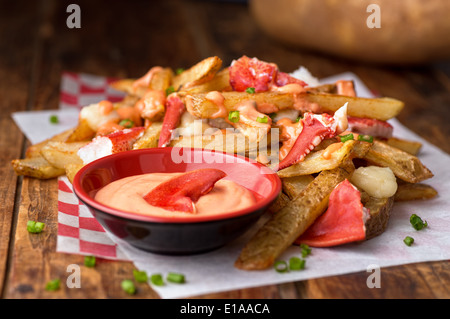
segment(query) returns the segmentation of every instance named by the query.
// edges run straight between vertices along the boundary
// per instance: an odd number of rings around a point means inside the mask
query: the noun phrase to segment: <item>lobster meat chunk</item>
[[[158,185],[143,197],[150,205],[163,208],[172,211],[178,211],[190,213],[195,213],[195,202],[197,202],[200,197],[208,193],[214,186],[217,181],[225,177],[227,175],[223,171],[216,169],[211,169],[200,169],[188,172],[170,179],[169,180]]]
[[[365,222],[369,215],[364,208],[361,202],[361,194],[347,179],[342,182],[331,192],[327,211],[320,216],[295,242],[297,244],[306,244],[312,247],[330,247],[344,244],[352,242],[364,240],[366,235],[366,231]]]
[[[164,117],[161,131],[158,143],[158,147],[164,147],[168,146],[171,140],[173,131],[178,125],[180,121],[181,117],[185,110],[185,106],[183,102],[179,96],[175,93],[168,95],[165,104],[165,109],[166,109]]]
[[[384,138],[388,138],[392,137],[393,133],[393,126],[390,124],[388,122],[374,119],[366,118],[350,117],[349,115],[348,120],[348,129],[355,133],[366,135],[370,135],[374,137]]]
[[[299,120],[302,121],[302,129],[289,152],[273,169],[276,171],[283,169],[303,160],[307,154],[308,154],[326,138],[331,138],[344,131],[347,127],[347,103],[337,111],[336,111],[333,117],[326,113],[320,114],[316,114],[308,112],[304,113],[304,118]]]
[[[79,157],[83,160],[84,164],[89,163],[99,158],[116,153],[131,150],[133,145],[136,140],[142,136],[145,129],[144,127],[134,127],[116,131],[107,135],[99,136],[95,137],[92,141],[79,149],[77,153]]]
[[[278,68],[275,64],[262,61],[256,58],[250,58],[246,56],[242,56],[242,57],[232,62],[229,68],[230,84],[233,90],[242,92],[251,87],[255,89],[255,92],[261,92],[268,91],[270,87],[274,84],[278,70]]]

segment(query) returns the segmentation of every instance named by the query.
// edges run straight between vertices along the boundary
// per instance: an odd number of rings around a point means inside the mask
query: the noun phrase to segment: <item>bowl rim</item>
[[[108,215],[111,215],[125,219],[136,221],[155,223],[176,224],[184,224],[224,220],[247,215],[265,208],[275,200],[281,191],[282,185],[281,180],[276,173],[266,166],[254,160],[237,154],[233,154],[215,150],[196,148],[182,147],[184,149],[196,152],[220,153],[224,156],[230,156],[235,157],[249,165],[254,165],[261,169],[267,170],[268,174],[259,174],[266,177],[273,187],[269,195],[264,197],[255,204],[246,208],[221,214],[213,215],[199,215],[195,217],[167,217],[147,215],[125,211],[108,206],[97,201],[86,192],[81,185],[81,180],[92,167],[104,162],[120,159],[131,155],[138,156],[142,154],[171,152],[173,148],[180,149],[180,147],[157,147],[151,148],[132,150],[117,153],[100,158],[85,165],[74,176],[72,184],[74,193],[82,203],[89,207]]]

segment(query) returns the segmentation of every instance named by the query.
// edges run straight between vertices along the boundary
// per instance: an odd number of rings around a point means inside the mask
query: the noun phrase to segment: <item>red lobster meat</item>
[[[275,64],[262,61],[256,58],[250,58],[244,55],[240,58],[232,62],[229,68],[230,86],[236,91],[242,92],[249,88],[254,88],[256,92],[260,92],[269,91],[274,86],[283,86],[288,84],[297,83],[304,87],[306,83],[278,70],[278,66]]]
[[[392,137],[393,133],[393,126],[390,124],[384,121],[374,119],[353,117],[348,116],[348,130],[349,130],[355,133],[366,135],[370,135],[375,137],[384,138],[388,138]]]
[[[79,149],[77,153],[79,157],[83,160],[84,164],[86,164],[92,161],[105,156],[120,152],[131,150],[134,143],[138,138],[142,136],[145,128],[143,127],[135,127],[121,130],[102,136],[97,136],[88,144]]]
[[[182,100],[177,94],[173,93],[173,94],[169,95],[165,103],[165,113],[164,117],[161,131],[158,143],[158,147],[164,147],[168,146],[171,140],[172,136],[172,131],[178,126],[181,116],[185,110],[185,106]]]
[[[297,244],[306,244],[312,247],[330,247],[357,241],[365,240],[365,221],[369,215],[365,210],[361,202],[361,193],[346,179],[337,186],[330,195],[328,209],[294,242]]]
[[[197,202],[200,197],[206,194],[213,188],[215,183],[226,176],[226,173],[217,169],[211,169],[199,169],[182,174],[160,184],[143,197],[150,205],[163,208],[172,211],[178,211],[190,213],[195,213],[195,202]]]
[[[302,122],[302,129],[291,149],[285,158],[273,168],[276,171],[283,169],[303,160],[307,154],[308,154],[326,138],[331,138],[344,131],[347,127],[347,104],[346,104],[338,110],[333,117],[328,114],[317,114],[306,112],[301,120]]]

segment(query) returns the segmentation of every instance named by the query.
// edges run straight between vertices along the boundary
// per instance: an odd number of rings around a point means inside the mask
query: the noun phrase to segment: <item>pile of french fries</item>
[[[344,145],[328,157],[322,156],[329,145],[339,142],[339,138],[325,139],[301,161],[277,172],[282,181],[282,192],[270,208],[273,216],[244,247],[235,264],[237,268],[249,270],[265,269],[271,266],[284,250],[288,247],[326,210],[330,193],[343,180],[350,179],[356,166],[372,165],[390,168],[399,182],[397,192],[391,198],[375,198],[362,192],[363,205],[369,209],[371,217],[366,224],[368,239],[378,235],[384,231],[394,202],[433,198],[438,193],[430,186],[421,182],[434,176],[421,162],[417,156],[421,147],[420,143],[392,137],[387,139],[375,139],[371,142],[356,140],[346,141]],[[124,79],[111,84],[113,88],[126,92],[126,97],[121,101],[113,104],[114,109],[136,106],[149,90],[157,90],[169,94],[174,91],[183,101],[190,100],[190,108],[184,111],[190,113],[191,118],[211,124],[211,115],[218,112],[218,107],[207,98],[209,92],[220,92],[223,97],[223,105],[229,113],[235,106],[246,101],[254,101],[257,105],[266,104],[273,105],[279,110],[292,109],[295,97],[293,93],[271,91],[254,93],[232,91],[228,67],[222,67],[222,61],[217,57],[210,57],[181,72],[168,68],[160,68],[154,73],[146,86],[136,86],[137,79]],[[92,141],[99,133],[87,120],[80,117],[77,127],[28,148],[25,158],[13,160],[12,165],[17,174],[40,179],[48,179],[66,175],[72,181],[77,171],[86,164],[78,155],[78,150]],[[404,106],[402,102],[391,98],[365,98],[336,94],[336,85],[323,85],[308,88],[302,95],[303,100],[319,105],[322,112],[333,113],[346,103],[349,116],[385,121],[397,116]],[[196,134],[182,135],[172,139],[168,146],[179,147],[199,147],[238,154],[253,158],[265,164],[260,155],[263,151],[266,158],[278,157],[277,151],[271,149],[271,142],[261,147],[262,137],[271,140],[268,136],[253,137],[257,128],[240,123],[232,133],[224,134]],[[157,147],[160,134],[163,128],[164,108],[160,114],[150,118],[142,117],[142,124],[145,128],[144,134],[133,143],[132,149],[152,148]]]

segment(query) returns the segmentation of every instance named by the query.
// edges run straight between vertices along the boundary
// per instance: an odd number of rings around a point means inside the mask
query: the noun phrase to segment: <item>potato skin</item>
[[[447,0],[414,0],[402,1],[380,0],[346,0],[342,1],[332,0],[251,0],[250,5],[250,11],[256,22],[267,34],[291,46],[302,47],[343,57],[362,61],[389,64],[415,64],[444,59],[450,57],[450,20],[448,16],[450,4]],[[367,27],[367,20],[373,11],[367,12],[367,7],[371,4],[376,4],[380,6],[381,28],[371,28]]]
[[[364,206],[368,209],[370,214],[370,218],[366,222],[366,240],[376,237],[384,232],[388,224],[394,202],[394,196],[387,198],[380,198],[370,197],[368,201]]]

